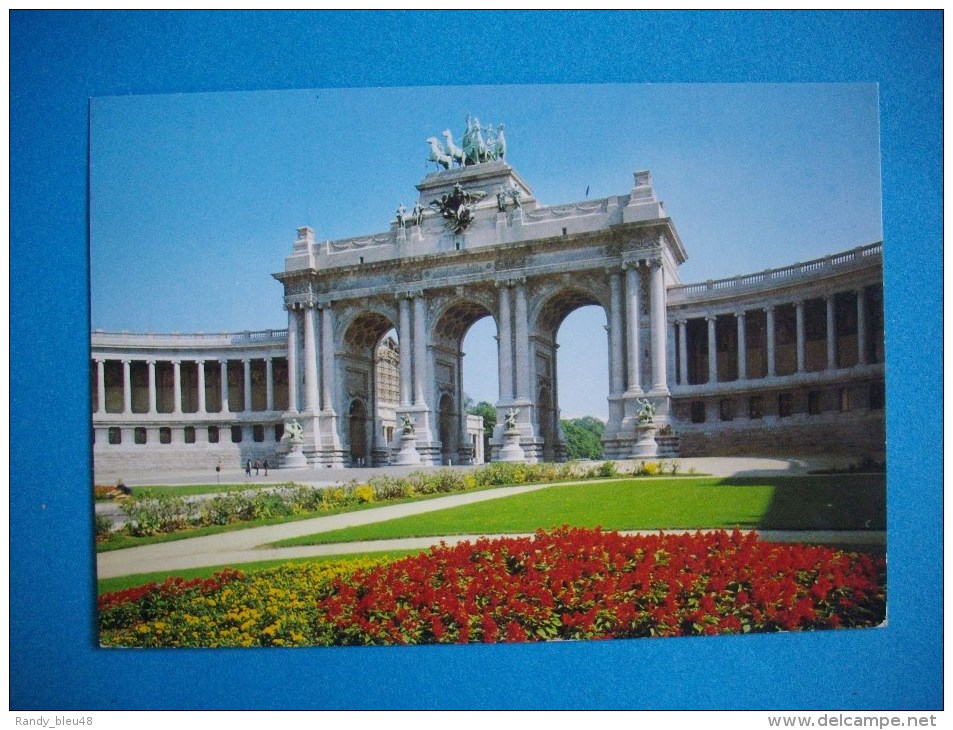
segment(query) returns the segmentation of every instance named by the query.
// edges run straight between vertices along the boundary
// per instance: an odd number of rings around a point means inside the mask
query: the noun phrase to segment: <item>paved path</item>
[[[263,527],[235,530],[224,533],[106,552],[97,554],[98,578],[104,578],[139,573],[181,569],[222,564],[297,557],[304,555],[341,554],[335,545],[272,549],[256,549],[260,546],[285,539],[343,528],[369,524],[406,516],[421,514],[446,508],[492,500],[545,488],[550,484],[499,488],[482,491],[450,495],[431,499],[285,523]],[[358,552],[380,549],[377,543],[356,543],[362,547],[347,552]],[[427,538],[425,548],[440,538]]]
[[[427,469],[419,467],[352,468],[342,469],[271,469],[266,477],[263,472],[247,478],[242,468],[225,468],[219,475],[210,469],[151,470],[95,471],[95,484],[113,485],[121,479],[129,486],[155,485],[214,484],[218,481],[223,484],[274,484],[292,481],[302,484],[321,486],[346,483],[352,480],[365,481],[375,476],[389,475],[398,476]],[[678,458],[679,474],[684,475],[693,469],[699,474],[718,476],[771,476],[804,474],[817,469],[843,468],[852,463],[850,459],[829,457],[778,458],[741,457],[706,457],[702,458]],[[661,460],[652,458],[617,462],[621,469],[624,464]],[[480,467],[452,466],[452,470],[467,471]],[[594,467],[601,462],[593,462]]]
[[[284,539],[377,522],[490,500],[541,489],[552,485],[531,485],[450,495],[423,501],[389,506],[256,528],[240,529],[225,533],[101,553],[97,555],[98,578],[104,578],[143,573],[270,560],[384,550],[424,549],[443,540],[448,544],[475,539],[473,535],[402,539],[279,548],[259,547]],[[682,473],[694,468],[697,472],[719,476],[766,476],[806,474],[810,470],[832,465],[828,459],[774,459],[746,458],[715,458],[679,459]],[[326,473],[312,470],[272,470],[267,481],[277,483],[289,481],[321,485],[366,479],[373,475],[406,473],[418,469],[408,468],[327,470],[327,481],[315,478]],[[848,544],[884,545],[887,538],[883,532],[785,532],[761,532],[766,539],[784,542],[824,542]],[[181,473],[143,474],[141,478],[125,480],[127,484],[209,483],[208,474]],[[222,474],[222,483],[243,483],[244,471],[236,470]],[[251,481],[265,481],[263,475]],[[644,531],[653,534],[659,530]]]

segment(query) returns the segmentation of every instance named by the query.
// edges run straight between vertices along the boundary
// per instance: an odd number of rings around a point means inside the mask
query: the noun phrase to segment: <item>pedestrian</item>
[[[255,469],[255,475],[258,476],[261,468],[261,461],[257,458],[254,465]]]
[[[268,470],[269,466],[267,458],[263,463],[264,473],[265,476],[268,476]]]
[[[249,458],[246,462],[245,471],[247,477],[251,477],[251,471],[252,463],[250,459]]]

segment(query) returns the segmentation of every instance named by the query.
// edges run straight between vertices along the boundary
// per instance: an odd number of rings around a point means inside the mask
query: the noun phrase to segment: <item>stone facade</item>
[[[295,417],[304,428],[303,453],[311,467],[391,463],[401,445],[398,421],[411,420],[422,465],[477,461],[475,425],[463,410],[463,338],[475,321],[492,316],[498,332],[499,413],[512,412],[526,461],[560,460],[566,456],[559,424],[556,333],[564,319],[578,307],[595,304],[606,310],[609,383],[605,452],[612,459],[632,455],[640,408],[653,407],[660,455],[829,453],[882,456],[884,449],[883,292],[881,245],[876,244],[804,264],[703,284],[683,285],[677,273],[687,254],[646,170],[637,172],[628,194],[556,206],[541,206],[522,177],[503,159],[431,173],[418,186],[417,215],[399,215],[385,232],[337,241],[317,241],[311,228],[300,228],[283,271],[274,275],[283,285],[288,329],[214,337],[93,334],[93,399],[97,466],[114,453],[135,454],[143,429],[147,446],[172,444],[204,464],[219,458],[279,458],[288,451],[281,424]],[[504,444],[502,417],[490,441],[494,461]],[[218,444],[209,436],[218,427]]]

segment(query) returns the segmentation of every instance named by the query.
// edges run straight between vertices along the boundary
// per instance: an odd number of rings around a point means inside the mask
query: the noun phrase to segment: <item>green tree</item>
[[[493,432],[493,429],[497,422],[496,407],[488,402],[482,401],[474,405],[473,406],[467,397],[467,414],[482,416],[483,421],[484,431],[484,452],[486,460],[489,461],[490,455],[490,449],[489,442]]]
[[[570,419],[562,419],[561,423],[565,439],[567,454],[568,459],[601,459],[603,455],[602,437],[606,426],[596,417],[587,416],[582,418]]]

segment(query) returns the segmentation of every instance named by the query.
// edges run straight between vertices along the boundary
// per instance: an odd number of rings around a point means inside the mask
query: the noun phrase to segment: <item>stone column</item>
[[[663,263],[660,259],[652,262],[651,273],[650,301],[652,326],[651,347],[653,377],[652,390],[658,392],[667,392],[666,359],[667,320],[665,296],[665,275]]]
[[[304,355],[305,397],[304,408],[305,412],[312,413],[319,409],[318,396],[319,392],[315,319],[316,309],[310,305],[304,309]]]
[[[621,395],[624,390],[622,312],[621,275],[616,271],[609,274],[610,294],[610,318],[609,329],[610,351],[610,395]]]
[[[676,370],[676,352],[678,345],[677,326],[674,320],[667,322],[666,342],[671,343],[671,347],[666,347],[666,376],[668,382],[677,383],[678,377]]]
[[[835,296],[832,294],[826,297],[826,323],[827,357],[827,369],[835,369],[837,365],[836,358],[836,337],[835,306]]]
[[[335,358],[334,347],[334,322],[333,311],[330,304],[326,304],[321,311],[322,315],[321,329],[322,339],[322,374],[323,404],[324,410],[332,414],[335,412],[333,399],[334,385],[335,380],[334,375]]]
[[[512,333],[511,327],[512,320],[510,310],[510,293],[509,286],[505,283],[499,285],[499,346],[498,350],[499,364],[499,397],[501,402],[508,403],[513,399],[513,382]]]
[[[528,316],[525,284],[521,282],[515,286],[515,349],[516,371],[516,397],[520,399],[530,399],[529,386],[530,375],[529,370],[529,363],[530,345],[528,335]]]
[[[173,362],[173,413],[178,414],[182,412],[181,405],[181,363],[178,359]]]
[[[422,291],[414,300],[414,340],[413,344],[414,354],[414,399],[415,405],[426,406],[426,391],[428,380],[426,330],[426,300]]]
[[[288,382],[288,411],[295,414],[298,410],[298,377],[297,373],[298,357],[298,323],[296,313],[293,308],[288,308],[287,362]]]
[[[273,376],[273,358],[268,356],[265,360],[266,366],[266,411],[270,412],[274,410],[274,399]]]
[[[744,311],[736,312],[737,338],[737,357],[738,365],[737,369],[738,375],[738,380],[747,380],[746,357],[746,315]]]
[[[710,315],[705,317],[707,324],[708,356],[708,383],[718,383],[717,372],[717,354],[716,331],[716,316]]]
[[[200,360],[196,361],[197,373],[198,408],[198,413],[203,414],[207,412],[206,399],[205,370],[205,360]]]
[[[774,307],[772,306],[765,307],[766,319],[766,335],[767,357],[767,377],[774,377],[776,369],[775,354],[775,330]]]
[[[797,362],[797,372],[805,372],[805,343],[806,339],[805,330],[805,305],[803,300],[796,302],[796,340]]]
[[[684,386],[688,384],[688,364],[687,341],[687,320],[681,319],[677,321],[678,329],[679,365],[679,383]]]
[[[636,264],[630,264],[626,270],[626,315],[627,325],[626,336],[627,342],[628,394],[640,394],[642,390],[641,386],[639,340],[639,304],[640,290],[639,271]]]
[[[866,299],[865,288],[862,287],[857,290],[857,346],[858,350],[857,357],[857,361],[858,365],[866,365],[867,330],[866,332]]]
[[[129,360],[123,360],[123,412],[127,414],[132,412],[131,403],[131,379],[130,366],[131,364]]]
[[[228,393],[228,358],[220,360],[221,369],[220,373],[221,389],[221,413],[230,413]]]
[[[399,325],[400,329],[398,340],[399,349],[400,405],[404,409],[412,404],[412,350],[411,313],[410,298],[404,297],[399,300]]]
[[[97,411],[101,414],[106,413],[105,382],[105,361],[101,359],[96,359],[97,371]]]
[[[155,369],[156,363],[155,361],[147,361],[148,375],[148,412],[154,415],[157,411],[157,388],[156,373]]]

